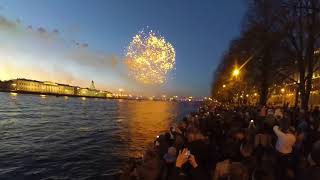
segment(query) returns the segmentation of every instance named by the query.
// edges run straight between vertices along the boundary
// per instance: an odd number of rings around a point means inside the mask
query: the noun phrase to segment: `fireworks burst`
[[[134,36],[126,51],[126,62],[128,66],[129,71],[133,78],[140,82],[144,84],[161,84],[165,83],[168,73],[174,68],[175,64],[175,51],[172,45],[164,39],[164,37],[158,35],[152,31],[145,33],[144,31],[140,31],[137,35]]]

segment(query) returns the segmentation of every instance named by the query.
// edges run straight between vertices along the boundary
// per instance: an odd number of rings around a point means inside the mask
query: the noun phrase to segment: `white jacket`
[[[274,126],[273,129],[278,138],[276,144],[276,150],[281,153],[286,154],[292,153],[293,147],[296,141],[296,137],[292,134],[290,133],[286,133],[282,132],[279,128],[279,126]]]

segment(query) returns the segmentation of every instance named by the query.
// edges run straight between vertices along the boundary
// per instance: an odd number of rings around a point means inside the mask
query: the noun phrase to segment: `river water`
[[[148,143],[151,143],[158,134],[168,129],[171,123],[183,117],[186,113],[196,110],[198,104],[192,103],[149,101],[117,100],[70,98],[50,96],[43,97],[36,95],[0,93],[0,179],[108,179],[109,175],[117,172],[129,157],[139,157]]]

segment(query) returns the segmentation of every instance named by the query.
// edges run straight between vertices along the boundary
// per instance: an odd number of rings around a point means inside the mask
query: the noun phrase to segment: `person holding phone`
[[[176,161],[176,172],[175,177],[172,177],[172,180],[175,179],[182,180],[186,179],[197,180],[202,179],[200,180],[205,180],[209,179],[209,175],[208,177],[206,174],[199,166],[194,155],[186,148],[182,149],[184,150],[180,150]],[[184,168],[189,165],[192,168]]]

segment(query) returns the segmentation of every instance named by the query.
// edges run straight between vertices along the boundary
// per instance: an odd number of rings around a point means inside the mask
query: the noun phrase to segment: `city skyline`
[[[239,34],[242,16],[245,10],[244,3],[240,2],[227,1],[213,3],[205,0],[201,3],[178,1],[173,2],[165,1],[161,2],[137,1],[133,2],[115,1],[104,2],[100,1],[93,3],[86,1],[69,2],[57,1],[35,1],[27,3],[22,7],[17,1],[4,1],[0,3],[0,37],[3,42],[1,46],[3,50],[1,54],[0,79],[26,78],[47,81],[45,80],[83,86],[88,85],[91,80],[95,81],[99,89],[114,91],[121,88],[133,93],[144,93],[148,95],[157,95],[165,93],[169,95],[181,95],[208,96],[210,92],[210,87],[213,73],[230,40]],[[172,44],[176,51],[176,70],[170,73],[167,82],[160,86],[147,86],[139,84],[129,77],[123,62],[125,50],[134,35],[145,28],[151,28],[163,36]],[[154,11],[152,7],[156,4],[158,8]]]

